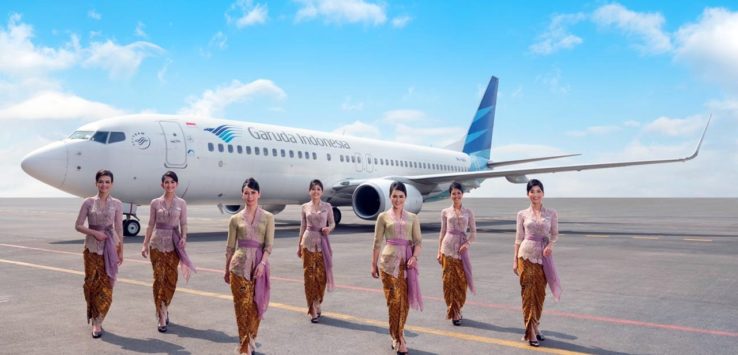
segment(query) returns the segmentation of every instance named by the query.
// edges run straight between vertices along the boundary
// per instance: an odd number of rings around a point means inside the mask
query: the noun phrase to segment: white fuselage
[[[113,195],[123,201],[141,205],[148,204],[151,199],[161,195],[160,177],[167,170],[175,171],[179,176],[178,194],[192,204],[211,204],[238,205],[242,203],[240,191],[244,179],[254,177],[260,184],[263,204],[281,205],[302,203],[308,200],[308,184],[313,179],[320,179],[325,187],[326,196],[335,205],[351,205],[350,197],[331,196],[331,187],[345,181],[400,176],[409,176],[468,171],[471,163],[467,154],[450,150],[375,140],[280,126],[225,120],[150,114],[118,117],[94,122],[81,127],[72,137],[39,149],[24,160],[24,170],[36,178],[62,190],[78,196],[89,196],[95,193],[94,174],[101,169],[111,170],[115,176]],[[425,200],[443,192],[436,186],[431,190],[421,191]],[[85,139],[86,132],[97,132],[99,138]],[[104,140],[105,132],[113,132]]]

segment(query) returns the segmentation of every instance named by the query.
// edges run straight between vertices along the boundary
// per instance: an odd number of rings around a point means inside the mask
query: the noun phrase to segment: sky
[[[738,55],[738,5],[728,1],[673,2],[639,1],[573,1],[495,2],[332,0],[191,2],[157,1],[0,1],[0,125],[0,197],[70,196],[27,176],[20,168],[21,159],[34,149],[63,138],[87,122],[117,115],[138,113],[191,114],[319,130],[343,134],[440,147],[463,138],[491,75],[500,79],[491,159],[498,161],[581,152],[582,156],[535,164],[545,166],[681,157],[691,155],[709,116],[713,117],[699,156],[686,163],[528,176],[543,180],[548,197],[738,197]],[[525,186],[490,178],[469,197],[524,197]]]

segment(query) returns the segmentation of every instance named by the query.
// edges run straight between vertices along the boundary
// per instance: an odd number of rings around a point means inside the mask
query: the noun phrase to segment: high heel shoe
[[[540,345],[539,341],[535,340],[530,340],[528,341],[530,346],[535,347],[539,347]]]

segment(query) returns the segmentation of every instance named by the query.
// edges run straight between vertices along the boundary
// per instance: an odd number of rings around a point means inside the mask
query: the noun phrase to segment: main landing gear
[[[341,220],[342,214],[341,216],[341,212],[337,207],[333,207],[332,210],[334,218],[335,225],[338,226]]]
[[[123,207],[125,218],[123,222],[123,226],[124,236],[137,236],[139,233],[141,228],[139,220],[136,213],[137,206],[129,203],[123,203]]]

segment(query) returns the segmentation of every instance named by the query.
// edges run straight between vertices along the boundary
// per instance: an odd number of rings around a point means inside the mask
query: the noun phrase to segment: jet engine
[[[391,200],[389,196],[390,192],[389,190],[390,186],[394,181],[386,179],[373,179],[360,184],[354,191],[352,198],[352,206],[355,213],[358,217],[367,220],[375,219],[381,212],[391,208]],[[413,185],[405,184],[407,191],[407,196],[405,204],[405,210],[413,213],[417,213],[421,210],[423,201],[422,194]]]

